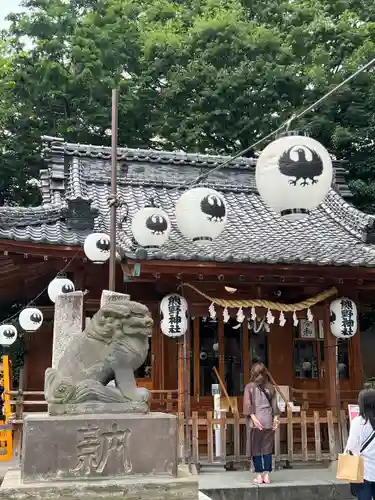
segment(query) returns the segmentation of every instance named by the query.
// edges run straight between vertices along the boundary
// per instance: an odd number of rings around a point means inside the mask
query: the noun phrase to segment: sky
[[[5,25],[5,18],[9,13],[13,11],[17,11],[19,9],[17,9],[21,2],[21,0],[0,0],[0,29],[4,27]]]

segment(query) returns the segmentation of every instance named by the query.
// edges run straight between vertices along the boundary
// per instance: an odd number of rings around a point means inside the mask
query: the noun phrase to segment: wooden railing
[[[297,417],[289,410],[287,415],[280,418],[280,425],[275,433],[274,454],[276,465],[282,461],[312,461],[319,462],[336,460],[339,453],[342,449],[342,443],[346,443],[348,434],[348,424],[346,412],[342,409],[338,422],[331,411],[326,411],[323,416],[317,410],[309,414],[303,410]],[[247,418],[239,416],[227,416],[226,412],[221,412],[221,419],[215,419],[212,412],[208,412],[203,416],[194,411],[187,423],[188,427],[187,436],[191,444],[191,461],[198,466],[220,463],[240,464],[248,461],[246,454],[246,430]],[[182,415],[179,418],[180,454],[190,455],[186,452],[184,427],[185,422]],[[220,456],[217,456],[215,441],[215,429],[220,429]]]
[[[297,461],[314,461],[335,460],[342,447],[342,443],[346,444],[348,429],[348,419],[346,410],[341,410],[338,421],[331,411],[323,410],[310,411],[302,410],[299,414],[294,414],[289,410],[280,419],[280,425],[275,434],[275,442],[274,446],[276,463],[286,460],[290,462]],[[181,461],[188,457],[198,466],[207,464],[224,463],[243,463],[248,461],[246,455],[246,418],[221,412],[221,419],[216,419],[212,411],[200,412],[194,411],[189,419],[185,421],[182,414],[178,415],[179,453]],[[24,415],[32,411],[46,412],[47,404],[44,399],[43,391],[20,391],[10,391],[13,415],[11,419],[14,431],[14,447],[16,454],[21,454],[22,432]],[[151,409],[155,411],[163,411],[176,413],[178,390],[170,391],[151,391]],[[220,432],[220,455],[218,458],[215,442],[215,430]]]

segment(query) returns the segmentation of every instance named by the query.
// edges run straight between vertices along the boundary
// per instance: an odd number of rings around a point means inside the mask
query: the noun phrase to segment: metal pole
[[[112,89],[112,115],[111,138],[111,184],[110,229],[110,248],[109,271],[109,291],[115,291],[116,279],[116,229],[117,221],[116,223],[117,177],[117,151],[118,129],[118,111],[119,89]]]

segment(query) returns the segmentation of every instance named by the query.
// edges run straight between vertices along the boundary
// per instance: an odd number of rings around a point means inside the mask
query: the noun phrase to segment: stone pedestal
[[[24,423],[24,439],[23,446],[24,452],[21,470],[23,483],[33,482],[88,479],[105,479],[141,475],[156,475],[177,477],[177,421],[175,416],[161,413],[151,413],[147,415],[117,414],[85,415],[70,416],[28,415]]]
[[[125,479],[88,481],[73,481],[22,483],[20,470],[10,470],[6,475],[0,489],[1,500],[125,500],[198,500],[198,482],[195,476],[173,478],[169,477],[132,476]]]
[[[0,489],[0,498],[15,500],[20,499],[73,500],[77,499],[94,500],[150,500],[198,500],[198,485],[197,476],[186,474],[186,470],[178,472],[177,447],[177,420],[175,416],[161,413],[151,413],[147,415],[119,414],[53,416],[45,414],[28,415],[25,419],[24,426],[23,458],[20,470],[9,470]]]

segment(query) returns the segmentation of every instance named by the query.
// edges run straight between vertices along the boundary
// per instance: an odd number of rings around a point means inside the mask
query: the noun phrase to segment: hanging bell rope
[[[286,304],[264,300],[257,299],[251,300],[229,300],[211,297],[201,291],[193,285],[184,282],[184,285],[190,288],[210,302],[224,308],[243,308],[260,307],[281,312],[293,312],[308,309],[321,302],[329,298],[334,296],[338,293],[337,289],[333,287],[315,296],[300,302],[292,304]]]

